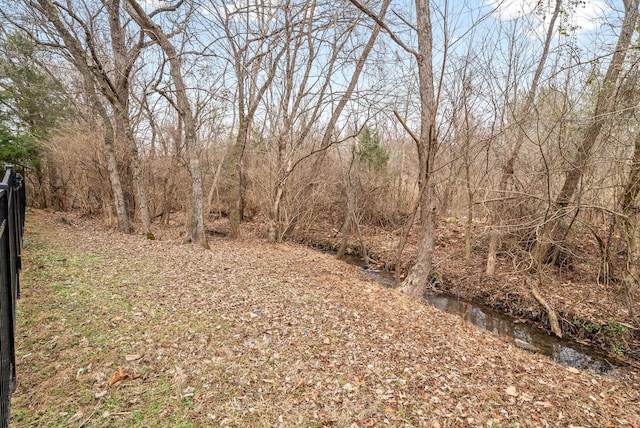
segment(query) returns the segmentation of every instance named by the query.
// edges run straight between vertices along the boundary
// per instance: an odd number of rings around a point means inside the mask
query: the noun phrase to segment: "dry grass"
[[[209,426],[334,426],[345,427],[388,426],[640,426],[640,379],[637,372],[621,370],[607,377],[571,369],[520,350],[489,333],[459,324],[458,318],[410,300],[365,278],[357,269],[301,246],[268,244],[252,238],[233,241],[213,237],[210,251],[172,241],[149,241],[136,236],[123,236],[74,217],[31,211],[27,219],[22,297],[19,303],[17,335],[18,388],[12,399],[12,426],[92,426],[96,427]],[[121,365],[126,372],[142,375],[108,387],[108,381]]]

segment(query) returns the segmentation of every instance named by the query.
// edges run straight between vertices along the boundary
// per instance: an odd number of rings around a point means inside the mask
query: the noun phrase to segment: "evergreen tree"
[[[377,131],[373,130],[373,131],[367,126],[365,126],[359,136],[359,157],[360,161],[371,169],[379,171],[384,170],[386,167],[389,159],[389,155],[386,149],[382,146],[381,139]]]
[[[71,108],[62,83],[48,74],[39,64],[37,47],[22,33],[7,34],[0,42],[0,162],[16,164],[22,167],[39,168],[42,152],[40,143],[50,137],[60,123],[71,116]]]

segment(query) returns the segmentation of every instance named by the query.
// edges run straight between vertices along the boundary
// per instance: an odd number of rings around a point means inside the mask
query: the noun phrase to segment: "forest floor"
[[[472,230],[472,252],[468,263],[465,256],[465,222],[452,217],[439,222],[434,257],[434,277],[430,292],[452,295],[465,300],[486,305],[519,321],[533,324],[551,333],[548,314],[531,293],[532,283],[543,298],[556,312],[563,335],[579,342],[597,347],[612,358],[640,367],[640,330],[629,314],[627,296],[623,291],[621,278],[625,271],[626,260],[625,243],[616,233],[612,234],[610,246],[610,281],[599,281],[601,256],[594,234],[598,232],[606,239],[607,232],[585,230],[580,234],[572,235],[565,246],[566,252],[561,266],[546,266],[544,270],[532,273],[529,254],[513,236],[506,236],[498,253],[495,276],[489,278],[485,273],[488,244],[488,233],[482,222],[474,222]],[[361,227],[373,270],[395,270],[397,251],[404,229],[398,229],[392,232],[372,227]],[[299,242],[329,250],[337,250],[343,237],[336,229],[319,222],[318,227],[309,229],[294,238]],[[401,279],[414,260],[418,235],[415,227],[408,236],[400,263]],[[353,235],[349,241],[349,252],[359,254],[359,243]],[[635,311],[640,313],[640,290],[634,290]]]
[[[210,239],[211,250],[183,244],[168,231],[159,231],[157,241],[121,234],[72,215],[32,210],[27,215],[22,283],[17,315],[16,350],[18,386],[12,398],[12,427],[46,426],[109,427],[184,426],[292,427],[451,426],[541,426],[640,427],[640,372],[632,367],[621,367],[605,376],[560,365],[543,356],[528,353],[495,335],[466,324],[461,319],[410,299],[369,279],[360,269],[298,244],[269,244],[249,233],[234,241],[214,234]]]

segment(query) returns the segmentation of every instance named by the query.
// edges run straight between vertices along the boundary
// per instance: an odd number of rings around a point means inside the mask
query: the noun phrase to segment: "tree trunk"
[[[191,177],[191,205],[189,227],[187,231],[187,240],[205,248],[209,248],[205,233],[204,222],[204,207],[201,172],[198,147],[197,149],[196,125],[186,87],[183,79],[181,58],[169,38],[155,22],[145,13],[143,8],[134,0],[126,0],[129,7],[125,8],[130,15],[154,42],[158,44],[167,57],[169,64],[169,72],[175,87],[176,107],[184,125],[184,142],[187,150],[189,170]]]
[[[239,236],[243,207],[244,203],[242,199],[243,195],[242,187],[243,185],[243,160],[245,148],[247,143],[248,131],[247,119],[241,110],[240,112],[238,132],[235,144],[232,147],[230,153],[230,161],[232,169],[231,175],[232,179],[232,183],[229,192],[229,210],[230,236],[235,239]]]
[[[92,81],[87,81],[85,76],[85,87],[93,108],[98,114],[102,120],[104,130],[104,147],[107,164],[107,169],[109,174],[118,224],[120,231],[124,233],[131,233],[131,228],[125,204],[124,194],[120,178],[114,146],[114,129],[105,107],[100,102],[93,86]]]
[[[202,177],[199,156],[199,152],[195,146],[196,140],[194,134],[190,138],[190,143],[188,147],[189,155],[189,168],[191,175],[192,204],[191,211],[191,221],[189,233],[189,240],[194,243],[208,249],[209,247],[205,234],[204,219],[204,209]],[[195,125],[191,125],[195,130]]]
[[[627,310],[629,315],[640,328],[640,321],[637,316],[635,310],[635,299],[638,293],[640,281],[640,216],[638,213],[639,209],[635,208],[633,213],[630,213],[629,217],[624,222],[624,226],[627,242],[627,270],[623,281],[624,293],[627,300]]]
[[[127,111],[125,106],[119,105],[115,108],[118,113],[114,119],[116,123],[116,138],[125,141],[131,158],[131,164],[133,171],[134,184],[138,200],[138,208],[142,225],[142,231],[144,235],[150,239],[153,239],[153,234],[151,230],[151,223],[147,199],[147,194],[139,152],[136,140],[132,130]],[[128,87],[126,94],[128,98]]]
[[[339,259],[343,257],[346,252],[348,246],[348,242],[350,237],[355,230],[359,236],[362,255],[365,260],[367,259],[365,246],[360,236],[356,213],[357,207],[357,186],[353,183],[353,179],[357,180],[359,173],[359,151],[357,140],[351,150],[351,159],[348,167],[342,174],[345,185],[345,193],[347,198],[346,205],[345,220],[342,228],[343,238],[336,256]]]
[[[625,15],[616,48],[597,97],[595,112],[591,123],[586,130],[573,160],[570,165],[562,187],[550,211],[551,217],[544,225],[541,233],[535,244],[532,255],[535,262],[540,266],[550,260],[555,259],[559,246],[565,238],[568,232],[568,226],[565,220],[567,215],[572,210],[568,207],[578,189],[579,184],[591,155],[592,149],[609,114],[613,110],[616,93],[618,86],[617,82],[628,50],[634,34],[639,14],[639,0],[624,0]]]
[[[283,226],[281,218],[281,203],[286,183],[286,179],[279,182],[276,187],[276,191],[273,199],[269,217],[268,236],[269,242],[280,242],[282,239],[282,234]]]
[[[469,195],[467,210],[467,219],[465,225],[465,262],[466,266],[471,266],[472,244],[472,236],[473,214],[473,196]]]
[[[205,215],[210,215],[213,203],[213,198],[214,192],[218,195],[218,184],[224,163],[225,159],[228,154],[224,153],[217,165],[210,189],[208,194],[206,207],[205,211]]]
[[[541,306],[543,306],[548,316],[551,330],[557,337],[562,338],[562,332],[559,323],[557,315],[555,311],[551,305],[541,296],[531,281],[529,285],[531,293]]]
[[[421,227],[416,258],[416,262],[411,268],[407,276],[400,286],[400,291],[416,298],[421,298],[429,287],[432,274],[432,262],[435,245],[437,214],[435,203],[436,200],[433,179],[425,186],[421,200],[422,211],[421,214]]]
[[[420,219],[421,227],[416,260],[400,287],[402,292],[415,297],[421,297],[428,286],[431,274],[437,222],[435,186],[432,173],[436,149],[435,120],[435,113],[436,107],[434,93],[432,57],[432,29],[430,17],[430,0],[417,0],[416,5],[418,48],[417,58],[421,108],[420,119],[421,128],[420,135],[417,145],[419,166],[419,182],[421,214]]]
[[[289,159],[283,172],[276,185],[276,190],[272,202],[272,207],[270,213],[268,232],[268,237],[270,242],[281,242],[283,238],[284,233],[287,229],[283,223],[282,216],[282,200],[286,187],[288,178],[293,169],[293,163],[291,159]]]
[[[147,199],[147,194],[139,152],[136,139],[131,124],[129,108],[130,86],[130,77],[133,66],[142,48],[142,39],[129,50],[127,48],[127,28],[121,25],[120,14],[120,0],[110,0],[108,6],[110,31],[115,70],[113,89],[115,96],[112,103],[117,113],[115,120],[116,137],[122,138],[126,142],[131,158],[135,186],[138,199],[138,205],[142,226],[142,232],[148,238],[153,239],[154,237],[151,231],[151,223]]]
[[[628,313],[639,326],[640,322],[636,316],[634,299],[638,292],[638,288],[640,283],[640,208],[638,198],[640,194],[640,132],[635,137],[633,156],[630,169],[621,202],[621,209],[624,216],[622,221],[627,243],[627,268],[623,283],[624,291],[627,299]]]
[[[348,245],[348,239],[352,233],[351,226],[352,223],[351,218],[351,213],[347,212],[342,228],[342,240],[337,252],[336,258],[341,259],[345,255]]]

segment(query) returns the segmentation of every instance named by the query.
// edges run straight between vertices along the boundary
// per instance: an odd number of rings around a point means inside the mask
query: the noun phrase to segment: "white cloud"
[[[535,8],[536,4],[535,2],[528,0],[491,0],[487,3],[493,8],[495,8],[494,13],[498,20],[505,21],[516,19],[531,14]]]
[[[602,24],[604,16],[610,9],[608,5],[603,1],[599,0],[589,0],[584,3],[576,6],[575,10],[570,13],[570,17],[571,23],[577,26],[581,31],[587,31],[595,29]]]
[[[542,35],[555,6],[555,1],[551,0],[489,0],[487,5],[494,9],[494,15],[497,20],[502,21],[509,21],[523,18],[527,18],[530,27],[528,30]],[[568,12],[566,19],[562,24],[565,28],[573,28],[578,32],[584,32],[592,30],[598,27],[601,23],[606,12],[610,10],[609,6],[602,0],[585,0],[565,11]],[[564,2],[564,7],[568,7],[568,2]]]

